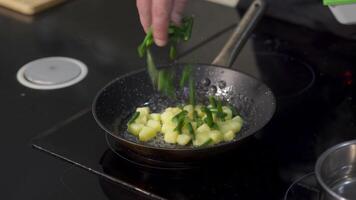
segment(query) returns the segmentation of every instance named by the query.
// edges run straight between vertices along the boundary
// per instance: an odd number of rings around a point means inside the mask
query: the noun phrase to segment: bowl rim
[[[356,140],[351,140],[349,141],[343,142],[338,144],[331,147],[321,154],[321,155],[317,160],[315,167],[315,174],[318,182],[326,192],[334,198],[341,200],[350,200],[336,193],[326,184],[321,176],[321,169],[324,162],[330,154],[334,152],[347,146],[354,145],[356,145]]]

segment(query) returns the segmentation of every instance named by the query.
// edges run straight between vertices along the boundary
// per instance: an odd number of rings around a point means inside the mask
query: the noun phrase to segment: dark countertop
[[[0,8],[0,42],[0,78],[2,95],[0,101],[2,117],[2,133],[0,137],[1,155],[5,159],[0,168],[2,199],[69,199],[76,198],[63,182],[62,175],[72,167],[65,163],[33,150],[30,146],[31,139],[42,132],[58,124],[90,106],[93,98],[97,91],[106,83],[115,77],[136,69],[143,67],[143,61],[137,58],[136,47],[143,37],[143,33],[140,28],[134,1],[122,1],[108,0],[104,2],[97,0],[77,0],[62,5],[39,15],[33,18],[20,15],[4,9]],[[76,85],[68,88],[49,91],[39,91],[26,88],[18,83],[16,79],[16,73],[18,69],[29,61],[46,56],[66,56],[76,58],[86,63],[89,69],[88,75],[83,81]],[[184,61],[210,62],[205,60],[209,54],[197,54],[198,51],[189,52],[188,50],[209,39],[217,33],[229,27],[236,21],[237,15],[235,10],[218,5],[201,1],[192,1],[186,13],[193,13],[196,17],[196,25],[194,31],[200,34],[194,34],[191,42],[182,46],[179,51],[183,56],[187,50],[190,56]],[[166,61],[160,59],[160,64]]]

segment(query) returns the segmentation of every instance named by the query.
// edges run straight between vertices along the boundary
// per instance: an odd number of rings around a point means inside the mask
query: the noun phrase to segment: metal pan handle
[[[216,65],[222,66],[231,67],[235,59],[243,47],[245,43],[248,39],[252,31],[259,20],[263,14],[266,7],[266,3],[262,0],[254,0],[246,12],[236,28],[220,52],[211,64]]]

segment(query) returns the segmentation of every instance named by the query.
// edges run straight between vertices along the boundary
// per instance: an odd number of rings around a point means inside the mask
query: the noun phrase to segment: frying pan
[[[248,9],[230,38],[212,64],[192,64],[192,75],[196,83],[198,102],[204,101],[210,95],[215,95],[235,106],[244,120],[244,124],[242,129],[233,141],[202,147],[182,146],[164,143],[161,134],[154,139],[148,142],[140,142],[137,138],[126,131],[126,123],[132,114],[138,106],[149,106],[153,111],[158,112],[166,107],[175,105],[187,98],[184,94],[175,100],[170,99],[162,96],[153,89],[147,70],[141,70],[119,77],[108,84],[102,89],[98,93],[93,103],[92,111],[95,119],[101,128],[115,140],[116,146],[144,157],[171,162],[191,162],[208,159],[237,147],[248,138],[267,124],[274,114],[276,106],[275,102],[275,98],[270,88],[260,81],[246,74],[230,68],[237,55],[248,38],[255,25],[262,15],[266,6],[264,1],[260,0],[255,0]],[[178,89],[179,79],[185,64],[175,64],[165,67],[174,71],[176,75],[175,83]]]

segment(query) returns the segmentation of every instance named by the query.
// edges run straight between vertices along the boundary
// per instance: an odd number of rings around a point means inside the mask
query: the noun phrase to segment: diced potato
[[[232,131],[236,133],[240,131],[242,126],[242,122],[241,124],[238,120],[228,120],[224,122],[220,122],[218,123],[219,129],[222,133],[225,133],[231,130]]]
[[[188,113],[188,115],[187,115],[189,119],[191,119],[192,121],[193,117],[193,113],[194,109],[193,105],[187,105],[183,107],[183,110],[186,110]]]
[[[212,140],[214,144],[216,144],[220,142],[224,139],[223,135],[220,131],[216,130],[213,130],[209,132],[209,135]]]
[[[236,133],[240,131],[242,127],[242,124],[240,122],[232,120],[230,124],[230,127],[232,131]]]
[[[164,136],[164,140],[165,142],[174,144],[177,143],[178,132],[176,131],[172,131],[174,130],[166,132]]]
[[[235,116],[232,120],[232,121],[236,121],[242,124],[243,123],[243,119],[239,116]]]
[[[197,123],[195,122],[191,122],[191,126],[192,125],[194,131],[196,131],[197,127]]]
[[[140,116],[145,115],[147,115],[145,116],[149,115],[150,111],[149,107],[140,107],[136,109],[136,112],[140,112]]]
[[[165,134],[165,133],[170,132],[171,132],[175,129],[176,125],[174,123],[170,122],[166,123],[163,123],[161,130],[161,132]]]
[[[201,111],[203,110],[201,110],[202,106],[200,105],[196,105],[195,107],[195,111],[196,111],[199,117],[201,117],[205,116],[205,113]]]
[[[165,109],[165,112],[169,112],[173,114],[174,115],[175,115],[181,112],[182,110],[180,108],[176,107],[169,107]]]
[[[194,142],[193,140],[193,145],[196,146],[200,146],[204,144],[209,140],[210,140],[209,131],[200,131],[202,132],[197,132],[195,138]],[[199,128],[198,129],[199,131]]]
[[[172,118],[175,116],[171,111],[167,111],[167,110],[161,114],[161,120],[163,123],[167,123],[171,122]]]
[[[183,110],[177,107],[173,107],[171,112],[175,115],[181,112]]]
[[[227,141],[232,141],[235,137],[236,133],[235,133],[231,130],[225,133],[224,134],[224,141],[229,142]]]
[[[185,110],[189,112],[193,112],[193,105],[187,105],[183,107],[183,110]]]
[[[222,106],[222,108],[223,112],[227,114],[225,118],[227,120],[233,119],[232,118],[232,112],[230,108],[226,106]]]
[[[139,133],[144,126],[143,124],[131,123],[133,124],[129,124],[128,127],[128,132],[136,136],[140,135],[139,134]]]
[[[230,120],[226,120],[228,121],[221,122],[217,122],[219,129],[222,133],[225,133],[229,131],[230,129],[231,131],[229,124]]]
[[[199,133],[209,133],[210,131],[210,129],[208,125],[206,124],[201,125],[199,128],[198,128],[196,132]]]
[[[147,126],[152,128],[156,131],[158,132],[161,131],[161,123],[159,121],[153,120],[148,120],[147,125]]]
[[[140,114],[136,120],[135,119],[135,123],[137,123],[145,125],[147,123],[148,119],[147,115],[141,115],[141,112]]]
[[[189,143],[191,139],[191,136],[187,134],[182,134],[178,135],[177,139],[177,143],[180,145],[185,145]]]
[[[156,131],[152,128],[147,126],[143,126],[143,127],[139,133],[139,140],[142,141],[147,141],[153,138],[157,135],[157,131]]]
[[[187,126],[183,126],[182,129],[182,133],[185,134],[189,135],[189,133],[190,135],[189,130]]]
[[[161,115],[158,113],[151,113],[149,117],[149,119],[151,119],[157,121],[161,121]]]

